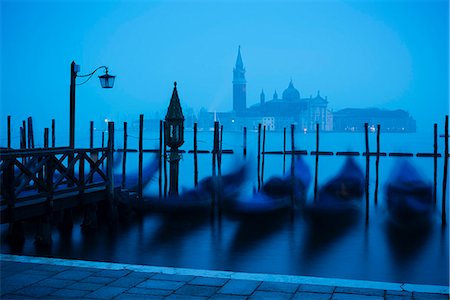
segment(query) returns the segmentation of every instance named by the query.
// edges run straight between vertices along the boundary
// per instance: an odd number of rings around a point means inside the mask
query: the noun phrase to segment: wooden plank
[[[360,153],[359,152],[347,151],[338,151],[337,153],[336,151],[336,156],[360,156]]]
[[[310,155],[311,154],[312,155],[316,155],[316,154],[320,156],[322,155],[325,156],[332,156],[335,154],[331,151],[311,151]]]
[[[388,154],[390,158],[391,157],[412,157],[415,155],[412,153],[404,153],[396,152],[392,152]]]
[[[443,156],[439,153],[416,153],[416,157],[418,157],[439,158]],[[437,160],[436,161],[437,163]]]

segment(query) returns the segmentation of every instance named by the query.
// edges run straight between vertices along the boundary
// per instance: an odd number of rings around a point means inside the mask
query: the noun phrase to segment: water
[[[384,189],[392,171],[401,158],[381,157],[380,162],[380,178],[379,203],[375,207],[373,198],[375,182],[375,157],[370,161],[370,209],[369,224],[365,225],[363,204],[357,222],[351,226],[320,231],[310,226],[298,210],[292,219],[286,218],[280,221],[271,220],[268,224],[243,222],[224,218],[212,221],[208,218],[175,220],[152,214],[143,217],[133,216],[115,229],[106,226],[102,227],[95,233],[82,233],[79,228],[80,218],[76,217],[76,224],[70,236],[54,230],[52,249],[39,249],[33,244],[34,228],[30,225],[26,243],[22,249],[12,249],[6,242],[1,245],[2,253],[14,253],[152,265],[281,274],[287,274],[411,283],[449,285],[449,236],[448,227],[441,227],[440,215],[443,159],[438,159],[438,203],[432,225],[428,231],[409,236],[396,234],[388,224],[384,198]],[[433,135],[415,134],[381,134],[381,152],[433,152]],[[321,151],[365,151],[364,134],[329,133],[321,135]],[[242,133],[224,133],[223,149],[235,149],[235,155],[223,155],[223,174],[232,169],[242,156]],[[318,176],[320,186],[336,173],[344,161],[343,157],[320,156]],[[249,131],[247,159],[250,165],[250,178],[247,187],[248,194],[256,183],[256,133]],[[191,154],[184,154],[180,166],[180,188],[191,188],[193,184],[193,159]],[[267,155],[265,162],[265,179],[283,173],[283,159],[281,155]],[[433,158],[409,158],[428,182],[433,181]],[[295,139],[297,149],[315,150],[315,134],[306,134],[297,133]],[[282,150],[283,133],[266,133],[266,150]],[[211,175],[211,155],[199,154],[199,178]],[[199,149],[212,149],[212,132],[198,132]],[[144,148],[156,148],[158,133],[146,132]],[[136,171],[137,154],[128,154],[128,173]],[[144,193],[157,195],[157,178],[145,189]],[[186,143],[182,148],[188,150],[192,149],[192,132],[187,132],[185,136]],[[315,156],[303,156],[314,176]],[[371,152],[376,149],[375,134],[370,134]],[[129,148],[137,148],[137,139],[129,138]],[[355,157],[361,167],[365,167],[365,157]],[[119,131],[116,137],[116,147],[122,147]],[[290,159],[287,155],[285,168],[289,173]],[[439,138],[439,150],[443,149],[443,139]],[[309,201],[312,201],[312,186],[309,187]],[[145,154],[145,161],[151,160],[152,154]],[[2,225],[2,239],[8,226]],[[288,132],[287,149],[290,150],[290,141]]]

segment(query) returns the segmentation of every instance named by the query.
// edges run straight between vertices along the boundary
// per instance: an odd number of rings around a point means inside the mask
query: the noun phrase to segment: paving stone
[[[47,287],[51,287],[59,289],[75,283],[76,281],[71,280],[67,280],[52,278],[49,278],[45,279],[35,284],[37,285]]]
[[[108,286],[125,287],[129,288],[133,287],[142,282],[146,280],[145,278],[140,278],[136,277],[124,276],[126,277],[122,277],[108,284]]]
[[[267,291],[280,292],[289,293],[293,293],[298,289],[299,285],[300,284],[288,283],[278,282],[274,282],[264,281],[258,288],[258,290]]]
[[[413,300],[412,295],[385,295],[384,299],[387,300]]]
[[[261,283],[260,281],[244,280],[237,280],[231,279],[218,291],[219,293],[228,294],[244,295],[248,295],[252,294]]]
[[[383,297],[385,293],[384,290],[377,289],[363,288],[356,288],[340,287],[336,287],[335,292],[336,293],[359,294],[357,295],[381,296],[382,297]]]
[[[333,293],[335,289],[335,287],[334,286],[322,285],[303,284],[301,284],[298,290],[300,292],[306,292],[325,293]]]
[[[230,279],[221,278],[203,277],[195,277],[194,279],[189,282],[189,284],[201,285],[212,286],[222,286]]]
[[[18,273],[16,272],[10,271],[6,271],[2,269],[1,270],[1,266],[0,266],[0,270],[1,278],[6,278],[10,276],[16,275]]]
[[[216,294],[209,298],[209,300],[243,300],[247,299],[247,296],[236,295],[222,294]]]
[[[194,276],[188,275],[184,275],[166,274],[158,273],[151,277],[151,279],[158,280],[177,281],[183,281],[185,282],[190,281],[196,277]]]
[[[41,275],[32,275],[22,276],[21,274],[18,274],[2,279],[1,282],[2,291],[5,286],[8,289],[7,287],[10,286],[17,287],[15,286],[22,287],[28,286],[45,279],[47,278],[47,276]],[[5,292],[8,293],[10,292]]]
[[[34,268],[40,266],[39,264],[25,263],[15,262],[12,262],[8,263],[3,266],[3,263],[1,267],[10,272],[20,273],[20,272]]]
[[[176,294],[188,295],[193,296],[211,296],[216,293],[219,288],[220,287],[207,286],[197,285],[185,284],[176,291]]]
[[[58,289],[49,287],[31,286],[29,286],[14,292],[14,294],[15,294],[38,298],[39,297],[44,297],[55,292]]]
[[[392,295],[407,296],[411,296],[412,298],[412,292],[406,291],[400,291],[390,290],[386,290],[385,293],[385,295]]]
[[[148,279],[155,275],[157,273],[141,272],[136,272],[134,271],[130,273],[126,276],[140,278],[143,278]]]
[[[105,286],[102,284],[85,282],[77,282],[73,284],[65,287],[65,288],[70,289],[82,290],[89,291],[94,291]]]
[[[24,276],[33,275],[40,275],[50,277],[60,272],[58,271],[40,270],[31,269],[21,272],[20,274]]]
[[[4,294],[10,294],[15,292],[15,291],[20,289],[23,288],[23,285],[6,284],[5,285],[3,281],[1,281],[1,285],[0,290],[2,297],[0,298],[2,298]]]
[[[294,294],[293,298],[290,299],[295,300],[302,300],[306,299],[311,300],[330,300],[332,295],[328,293],[308,292],[298,292]]]
[[[24,296],[25,295],[9,294],[5,294],[7,295],[2,295],[1,299],[3,300],[8,299],[25,299]],[[33,297],[29,297],[29,298],[34,299]]]
[[[207,297],[195,296],[182,295],[176,294],[172,294],[163,299],[170,300],[203,300],[208,299]]]
[[[81,282],[85,282],[101,284],[105,285],[110,283],[116,280],[117,280],[117,278],[111,277],[101,277],[97,276],[93,275],[95,276],[90,276],[83,279]]]
[[[447,300],[450,299],[449,294],[440,294],[428,293],[424,293],[414,292],[413,295],[414,300],[439,300],[443,299]]]
[[[121,300],[122,299],[126,300],[127,299],[142,299],[157,300],[164,299],[164,297],[163,296],[149,295],[143,294],[139,294],[123,293],[113,299]]]
[[[148,295],[163,296],[167,296],[174,292],[172,290],[168,290],[152,289],[138,288],[134,287],[126,291],[127,293],[138,294]]]
[[[174,281],[169,281],[157,280],[149,279],[137,285],[137,287],[142,288],[160,289],[171,290],[175,290],[179,288],[186,283],[182,282]]]
[[[116,287],[104,286],[91,293],[86,295],[86,297],[90,298],[103,299],[107,299],[115,297],[121,294],[127,290],[126,288]]]
[[[333,295],[332,300],[384,300],[384,296],[366,295],[354,294],[338,293],[335,292]]]
[[[125,276],[130,273],[132,272],[128,270],[102,270],[94,274],[97,276],[102,277],[110,277],[119,278]]]
[[[92,273],[90,272],[74,270],[67,270],[53,276],[53,278],[71,280],[79,280],[83,279],[92,275]]]
[[[248,298],[251,299],[278,299],[280,300],[287,299],[285,300],[290,299],[293,295],[293,293],[274,292],[272,291],[261,291],[257,290]]]
[[[37,265],[33,267],[33,270],[38,270],[49,271],[60,272],[71,269],[73,268],[69,266],[55,265],[46,264],[44,265]]]
[[[91,292],[88,291],[78,290],[64,289],[60,289],[50,295],[59,298],[81,298]]]

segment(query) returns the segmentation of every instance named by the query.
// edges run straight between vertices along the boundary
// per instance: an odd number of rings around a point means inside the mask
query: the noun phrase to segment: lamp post
[[[70,89],[70,113],[69,136],[69,146],[72,150],[75,146],[75,86],[84,84],[91,79],[92,76],[100,69],[105,69],[105,74],[97,77],[99,77],[102,88],[112,88],[115,80],[115,76],[108,74],[108,67],[104,66],[101,66],[97,68],[92,72],[88,74],[82,75],[77,75],[80,70],[80,65],[77,65],[73,60],[71,64]],[[88,77],[84,82],[77,84],[75,79],[78,77]]]
[[[178,149],[184,142],[184,118],[181,107],[176,86],[178,85],[174,81],[174,87],[172,95],[165,119],[167,124],[165,132],[165,140],[167,145],[171,148],[170,151],[169,164],[170,162],[170,179],[169,196],[178,196],[178,183],[179,163],[180,157]]]

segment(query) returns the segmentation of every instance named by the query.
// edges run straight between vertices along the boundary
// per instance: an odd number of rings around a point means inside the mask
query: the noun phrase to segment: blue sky
[[[70,62],[74,60],[81,65],[81,73],[88,73],[100,65],[109,65],[110,73],[117,76],[116,86],[110,90],[101,89],[97,79],[93,79],[84,85],[77,87],[77,128],[86,129],[90,120],[101,120],[107,117],[122,121],[124,117],[133,122],[141,112],[150,117],[156,111],[162,116],[169,102],[173,81],[177,81],[182,105],[197,110],[201,107],[219,111],[232,110],[232,71],[239,44],[247,72],[247,105],[259,102],[259,94],[262,88],[270,99],[275,89],[280,95],[287,86],[291,77],[302,97],[316,94],[318,90],[329,99],[329,107],[335,110],[347,107],[375,107],[408,110],[418,122],[419,131],[430,131],[434,122],[441,123],[449,109],[448,1],[161,1],[19,1],[1,0],[1,124],[6,124],[6,115],[13,115],[13,126],[18,127],[22,119],[32,115],[38,127],[48,127],[52,118],[56,118],[58,129],[65,131],[68,126],[69,104],[69,78]]]

